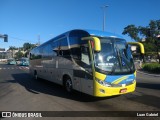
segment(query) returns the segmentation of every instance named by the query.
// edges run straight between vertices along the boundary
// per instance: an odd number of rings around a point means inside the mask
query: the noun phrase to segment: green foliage
[[[136,41],[139,41],[143,39],[144,37],[145,39],[144,45],[145,51],[146,52],[157,52],[157,54],[159,61],[159,65],[160,63],[160,55],[158,53],[160,49],[159,40],[160,38],[156,37],[159,35],[160,35],[160,20],[151,20],[148,26],[144,27],[145,26],[140,26],[136,27],[136,26],[132,24],[133,25],[127,25],[129,26],[125,27],[123,32],[121,33],[125,35],[126,34]]]
[[[35,44],[25,43],[23,45],[23,50],[27,52],[28,54],[29,52],[29,51],[35,47],[37,46]]]
[[[156,63],[145,63],[147,64],[143,64],[142,69],[143,67],[143,70],[153,73],[160,73],[160,64]]]
[[[29,55],[29,51],[27,51],[26,53],[25,51],[24,57],[28,57],[26,56]]]
[[[140,39],[138,36],[138,32],[139,32],[137,27],[134,25],[128,25],[128,26],[124,28],[124,30],[122,34],[126,35],[124,34],[126,34],[132,38],[133,39],[137,41],[141,40]]]
[[[32,44],[28,43],[24,43],[23,46],[24,51],[29,50],[32,48]]]
[[[145,51],[146,53],[149,52],[156,52],[156,48],[155,50],[156,46],[156,45],[152,43],[143,43],[144,47],[145,47]]]
[[[147,39],[146,40],[146,42],[151,43],[156,43],[154,42],[158,39],[156,38],[160,33],[160,20],[151,20],[148,26],[144,27],[145,26],[140,26],[136,27],[136,26],[132,24],[127,26],[128,27],[125,27],[123,32],[121,33],[125,35],[126,35],[126,34],[136,41],[139,41],[143,38]]]
[[[19,52],[15,53],[16,57],[16,59],[18,59],[24,56],[24,55],[21,51],[17,51]]]
[[[10,46],[9,49],[10,50],[17,50],[19,49],[14,46]]]

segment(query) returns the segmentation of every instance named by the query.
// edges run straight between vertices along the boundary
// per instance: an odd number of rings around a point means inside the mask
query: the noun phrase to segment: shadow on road
[[[144,104],[148,106],[154,106],[152,107],[160,108],[160,103],[159,105],[160,97],[155,96],[151,95],[145,95],[145,94],[141,96],[137,96],[134,98],[127,98],[130,99],[132,101]]]
[[[91,102],[98,101],[106,99],[110,99],[118,96],[109,97],[99,98],[98,98],[88,95],[85,94],[80,92],[75,91],[72,93],[71,94],[65,91],[62,86],[58,85],[48,81],[42,79],[34,80],[31,75],[30,75],[26,73],[23,73],[19,74],[12,74],[12,75],[14,79],[15,80],[9,80],[4,82],[15,83],[17,83],[25,87],[25,89],[29,92],[34,93],[32,94],[37,94],[42,93],[51,95],[60,97],[74,100],[84,102]]]
[[[153,89],[160,90],[160,84],[156,83],[158,84],[154,83],[139,83],[138,81],[137,86],[138,87],[144,88]]]
[[[150,95],[143,93],[141,96],[135,95],[136,97],[127,98],[129,99],[129,100],[140,103],[144,104],[148,106],[152,106],[158,108],[160,108],[160,103],[159,105],[160,99],[160,97],[154,95]],[[137,87],[141,88],[152,89],[156,90],[160,90],[160,84],[156,83],[158,84],[154,83],[139,83],[138,81],[137,86]]]

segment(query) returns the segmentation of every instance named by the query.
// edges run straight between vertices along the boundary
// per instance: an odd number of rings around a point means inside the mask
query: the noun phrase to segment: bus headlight
[[[100,80],[96,78],[96,81],[100,84],[107,87],[111,87],[111,84],[107,82]]]

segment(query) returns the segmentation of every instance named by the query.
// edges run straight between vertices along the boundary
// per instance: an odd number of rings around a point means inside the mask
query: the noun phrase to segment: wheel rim
[[[72,90],[72,84],[70,79],[66,80],[66,90],[69,92],[73,91]]]

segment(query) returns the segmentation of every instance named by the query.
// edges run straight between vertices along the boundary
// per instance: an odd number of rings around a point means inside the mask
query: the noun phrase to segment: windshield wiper
[[[116,56],[118,56],[118,61],[119,62],[115,61],[114,66],[113,66],[111,71],[110,74],[113,74],[114,73],[117,66],[117,62],[119,64],[121,71],[122,69],[122,67],[120,63],[121,63],[121,59],[120,54],[117,49],[119,48],[115,47],[116,52]]]
[[[117,62],[115,62],[113,67],[112,68],[111,72],[109,73],[112,75],[114,73],[117,66]]]
[[[121,64],[121,67],[124,66],[123,64],[125,64],[127,69],[129,70],[130,72],[132,72],[132,70],[128,62],[125,57],[122,56],[119,52],[118,57],[120,58],[120,64]],[[121,62],[124,62],[124,63]],[[122,70],[123,70],[123,67]],[[125,60],[123,61],[123,60]],[[124,61],[125,61],[125,62]]]
[[[118,58],[118,62],[119,63],[115,62],[113,67],[110,73],[111,74],[113,74],[114,73],[116,68],[118,65],[116,64],[119,64],[120,70],[124,71],[123,70],[123,63],[122,63],[124,59],[125,61],[126,68],[130,71],[131,74],[132,70],[127,60],[125,59],[127,58],[125,58],[121,55],[119,50],[116,48],[114,49],[116,49],[116,53]]]

